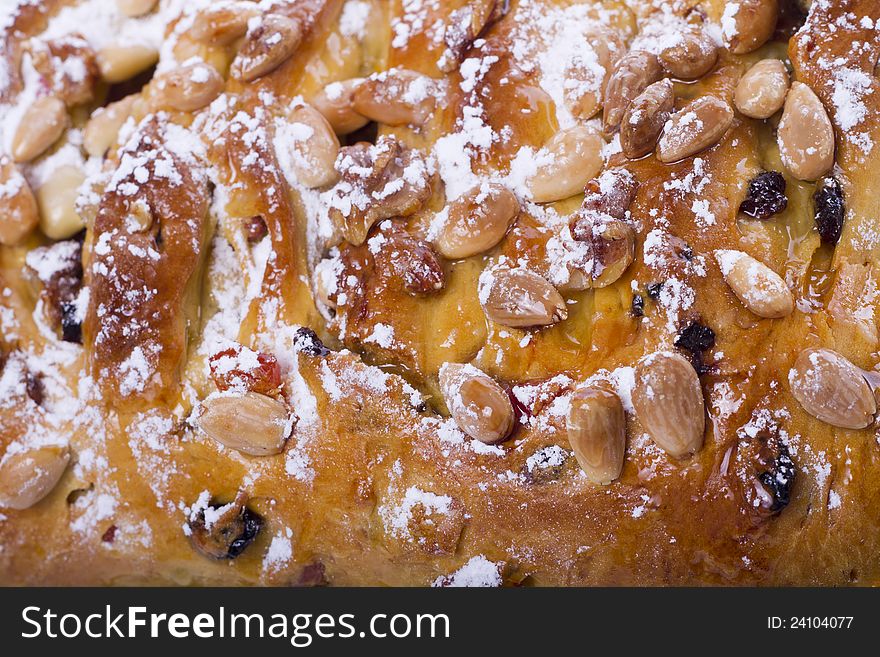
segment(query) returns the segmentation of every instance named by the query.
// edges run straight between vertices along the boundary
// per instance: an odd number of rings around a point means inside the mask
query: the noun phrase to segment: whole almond
[[[695,80],[709,72],[715,64],[718,58],[718,46],[700,27],[685,31],[679,35],[674,43],[663,49],[658,56],[659,61],[668,74],[678,79],[685,80]]]
[[[666,125],[658,144],[658,159],[665,163],[672,163],[696,154],[718,143],[733,122],[734,113],[729,104],[718,97],[707,95],[696,99],[671,116]]]
[[[870,425],[877,411],[876,400],[862,370],[838,353],[829,349],[811,348],[800,352],[789,374],[789,382],[793,396],[809,414],[833,426],[851,429],[861,429]]]
[[[441,367],[439,374],[439,384],[446,404],[457,426],[470,437],[488,444],[499,442],[508,436],[513,427],[514,414],[510,398],[497,382],[480,370],[470,365],[447,363]]]
[[[116,0],[120,10],[126,17],[137,17],[142,16],[150,12],[157,4],[158,0]]]
[[[230,68],[230,73],[232,77],[243,82],[250,82],[270,73],[287,61],[298,49],[303,39],[304,33],[302,24],[299,20],[276,14],[267,14],[260,21],[248,29],[245,39]]]
[[[284,403],[274,398],[253,391],[239,394],[225,394],[210,396],[202,402],[198,425],[208,436],[227,447],[252,456],[266,456],[281,453],[290,430],[290,415]]]
[[[64,102],[54,96],[43,96],[32,103],[24,113],[14,134],[12,145],[12,154],[15,162],[29,162],[42,154],[60,138],[69,124],[69,118]]]
[[[290,109],[285,123],[287,129],[276,131],[275,145],[279,152],[279,159],[288,164],[300,183],[309,188],[323,187],[335,183],[339,176],[334,166],[340,150],[340,144],[333,130],[323,115],[310,105],[302,104]]]
[[[635,234],[632,228],[625,222],[618,220],[601,222],[594,230],[594,236],[591,241],[592,247],[592,288],[603,288],[619,280],[634,259],[635,247]]]
[[[617,29],[602,27],[591,27],[587,46],[592,52],[577,51],[573,53],[564,70],[564,103],[573,116],[585,120],[592,118],[602,107],[605,88],[615,63],[625,49],[624,40]]]
[[[368,123],[369,119],[355,111],[353,107],[353,94],[364,80],[363,78],[353,78],[345,81],[331,83],[314,96],[311,103],[326,119],[337,135],[346,135],[359,129]]]
[[[59,167],[51,173],[38,189],[36,194],[40,215],[40,227],[44,234],[52,239],[66,239],[81,231],[86,225],[77,211],[76,204],[79,188],[86,179],[85,173],[77,166],[67,164]]]
[[[497,245],[503,238],[520,211],[519,201],[510,189],[498,183],[484,183],[473,188],[449,204],[446,219],[433,242],[439,253],[448,259],[459,259],[482,253]]]
[[[758,49],[768,41],[774,33],[779,12],[779,5],[778,0],[727,0],[724,9],[721,20],[722,37],[728,48],[733,54],[746,54]]]
[[[96,157],[103,157],[107,151],[117,140],[120,129],[131,114],[135,104],[136,96],[132,94],[116,102],[95,110],[85,127],[83,131],[83,145],[89,155]]]
[[[70,460],[70,453],[68,447],[44,446],[5,455],[0,464],[0,506],[19,510],[30,508],[44,498],[55,488],[65,471]]]
[[[107,82],[115,84],[128,80],[145,71],[157,63],[160,54],[156,49],[149,46],[135,44],[131,45],[111,44],[101,49],[97,54],[97,61],[102,76]]]
[[[538,157],[546,155],[548,162],[539,168],[538,172],[529,179],[527,185],[533,200],[538,203],[552,202],[566,199],[581,193],[586,183],[600,172],[604,163],[602,151],[605,145],[604,140],[597,131],[587,125],[578,125],[558,132],[545,144]]]
[[[790,315],[794,308],[794,301],[792,293],[778,274],[764,264],[744,252],[733,250],[717,250],[715,255],[725,280],[736,295],[745,306],[758,316],[766,318],[780,318]]]
[[[220,45],[227,45],[244,36],[247,32],[249,19],[259,14],[259,7],[253,2],[215,0],[211,5],[200,11],[194,17],[189,33],[191,37],[198,41]]]
[[[39,215],[36,200],[26,179],[10,158],[0,155],[0,244],[10,246],[18,244],[30,234],[39,222]]]
[[[650,85],[660,80],[663,73],[663,69],[657,57],[653,54],[639,50],[630,52],[619,60],[608,80],[604,95],[603,128],[606,134],[610,135],[617,131],[625,113],[631,102],[637,97]]]
[[[762,119],[768,118],[782,108],[789,88],[789,74],[783,62],[777,59],[764,59],[752,66],[740,80],[737,85],[734,97],[734,102],[738,110],[743,114],[751,118]]]
[[[155,78],[154,82],[155,88],[153,100],[159,108],[183,111],[194,111],[204,108],[216,99],[223,91],[226,82],[214,67],[202,62],[193,62],[165,72]]]
[[[834,163],[835,138],[832,124],[824,107],[819,99],[808,85],[794,81],[786,98],[782,117],[778,126],[777,139],[783,164],[796,178],[806,181],[814,181],[830,170]]]
[[[480,277],[479,294],[480,301],[488,318],[501,325],[520,328],[551,325],[567,318],[567,310],[565,301],[553,285],[541,276],[525,268],[507,269],[485,270]]]
[[[672,456],[681,458],[699,450],[703,444],[705,426],[704,405],[699,379],[692,365],[682,356],[669,352],[658,352],[642,359],[635,371],[635,385],[632,392],[632,402],[637,416],[643,427],[657,444]]]
[[[651,85],[633,101],[624,115],[620,127],[620,140],[622,151],[628,158],[633,159],[646,155],[654,150],[665,125],[674,107],[675,102],[672,82],[667,78]]]
[[[577,389],[572,396],[566,419],[567,437],[579,464],[589,479],[598,484],[608,484],[619,477],[623,466],[626,440],[625,413],[620,399],[615,393],[600,387],[591,386]]]
[[[436,103],[435,94],[437,85],[433,79],[417,72],[405,69],[394,68],[371,76],[357,86],[352,96],[352,108],[358,113],[374,121],[392,126],[408,125],[421,126],[431,117]]]

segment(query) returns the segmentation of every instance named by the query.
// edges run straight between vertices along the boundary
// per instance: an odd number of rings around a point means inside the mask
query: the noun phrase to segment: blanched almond
[[[783,62],[777,59],[765,59],[756,63],[740,80],[735,91],[734,102],[738,110],[745,115],[757,119],[767,119],[783,107],[789,87],[789,74]]]
[[[355,111],[353,107],[353,95],[355,91],[364,80],[363,78],[355,78],[329,84],[312,99],[311,104],[321,113],[331,126],[337,135],[346,135],[359,129],[368,123],[369,119]]]
[[[85,180],[85,175],[78,167],[71,165],[63,165],[54,171],[37,190],[37,198],[40,214],[40,227],[44,234],[53,239],[66,239],[73,236],[85,227],[85,223],[79,215],[76,208],[76,202],[79,188]]]
[[[581,193],[586,183],[600,172],[604,163],[602,150],[606,143],[595,129],[584,125],[576,126],[557,132],[545,145],[538,157],[542,159],[545,153],[548,160],[528,182],[528,188],[534,201],[540,203],[562,200]]]
[[[118,8],[126,17],[139,17],[151,12],[159,0],[116,0]]]
[[[682,458],[699,450],[703,444],[705,424],[703,395],[698,377],[692,365],[682,356],[669,352],[658,352],[642,359],[635,371],[635,384],[632,394],[632,402],[637,416],[643,427],[657,444],[672,456]]]
[[[12,161],[4,156],[0,156],[0,244],[9,246],[18,244],[31,233],[38,223],[39,217],[37,204],[28,182]]]
[[[0,506],[20,510],[30,508],[44,498],[55,488],[65,471],[70,459],[70,453],[68,447],[46,446],[5,455],[0,464]]]
[[[725,6],[721,20],[722,36],[729,50],[735,54],[744,54],[756,50],[767,42],[772,36],[775,29],[779,11],[778,0],[728,0]]]
[[[95,157],[103,157],[111,146],[116,143],[119,131],[132,112],[136,99],[136,95],[130,95],[116,102],[95,110],[85,127],[83,131],[83,145],[88,154]]]
[[[506,187],[497,183],[484,183],[473,188],[449,204],[447,217],[433,242],[439,253],[449,259],[459,259],[485,252],[499,243],[520,211],[520,205],[515,195]]]
[[[718,58],[718,48],[714,41],[700,28],[692,28],[681,33],[673,44],[665,48],[659,53],[658,58],[664,69],[673,77],[683,80],[695,80],[709,72],[715,64]]]
[[[658,145],[658,159],[665,163],[672,163],[694,155],[718,143],[732,124],[734,117],[733,111],[727,102],[714,96],[709,95],[697,98],[672,116],[666,124]]]
[[[409,125],[421,126],[429,119],[433,112],[436,102],[435,96],[436,84],[434,80],[417,72],[405,69],[394,68],[371,76],[357,86],[352,96],[352,109],[371,120],[391,126]]]
[[[806,181],[814,181],[830,170],[834,163],[835,138],[832,124],[824,107],[819,99],[808,85],[794,81],[786,98],[782,117],[778,126],[777,139],[783,164],[796,178]]]
[[[198,419],[198,426],[211,438],[228,447],[252,456],[266,456],[281,453],[290,431],[291,421],[289,413],[284,403],[271,397],[253,391],[240,394],[225,394],[208,397],[201,403],[201,414]]]
[[[672,82],[667,78],[651,85],[633,101],[625,113],[620,126],[620,142],[623,153],[629,158],[634,159],[646,155],[654,150],[668,118],[673,110],[675,101]]]
[[[793,396],[809,414],[833,426],[851,429],[865,428],[872,422],[877,410],[876,400],[862,370],[838,353],[828,348],[802,350],[789,373],[789,382]]]
[[[633,100],[637,97],[650,85],[660,80],[663,74],[663,70],[658,58],[654,55],[645,51],[635,50],[622,57],[618,62],[606,85],[604,97],[603,127],[606,134],[610,135],[617,131],[624,114]]]
[[[484,310],[489,319],[501,325],[512,327],[530,327],[550,325],[567,318],[567,309],[564,300],[553,285],[536,273],[523,268],[486,270],[480,277],[479,297]]]
[[[60,138],[69,124],[69,119],[64,102],[54,96],[44,96],[33,102],[24,113],[13,137],[12,148],[12,155],[16,162],[29,162],[42,154]]]
[[[446,362],[441,368],[439,374],[439,384],[445,402],[456,425],[470,437],[488,444],[496,443],[507,437],[513,428],[514,414],[509,396],[490,376],[473,366]]]
[[[599,484],[608,484],[619,477],[623,466],[626,440],[625,413],[620,399],[615,393],[600,387],[591,386],[579,388],[572,396],[566,419],[567,437],[579,464],[590,480]]]
[[[109,45],[100,50],[97,55],[98,65],[102,76],[107,82],[116,83],[125,81],[145,71],[157,63],[159,58],[159,52],[152,47],[141,45]]]
[[[299,47],[303,38],[303,26],[298,20],[275,14],[267,14],[255,25],[249,28],[245,40],[231,65],[230,73],[233,78],[246,82],[251,82],[273,71],[289,59]]]
[[[223,91],[225,83],[222,77],[214,67],[202,62],[192,62],[157,76],[155,80],[154,102],[160,107],[181,111],[195,111],[207,106],[217,98]]]
[[[288,114],[286,122],[287,127],[276,133],[275,146],[280,150],[278,159],[288,163],[300,183],[309,188],[317,188],[332,184],[338,179],[339,175],[334,166],[340,149],[339,141],[326,119],[314,108],[304,103],[293,108]]]
[[[780,318],[791,314],[794,308],[794,299],[784,280],[773,270],[744,252],[732,250],[719,250],[714,253],[725,280],[736,295],[747,308],[760,317],[769,318]]]
[[[215,0],[210,6],[198,12],[194,18],[189,34],[198,41],[220,45],[227,45],[246,35],[248,28],[248,21],[253,17],[259,14],[259,8],[257,4],[252,2]]]

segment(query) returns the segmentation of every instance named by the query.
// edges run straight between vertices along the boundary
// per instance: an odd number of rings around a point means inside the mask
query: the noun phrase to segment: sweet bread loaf
[[[876,424],[878,372],[878,223],[880,2],[868,0],[12,0],[0,14],[0,584],[515,585],[876,584],[880,575],[880,451]]]

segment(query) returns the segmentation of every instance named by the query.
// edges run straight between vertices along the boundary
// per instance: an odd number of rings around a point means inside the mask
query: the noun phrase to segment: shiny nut
[[[369,122],[368,118],[360,114],[353,109],[353,94],[363,81],[363,78],[355,78],[343,81],[331,83],[319,92],[311,101],[312,106],[320,112],[331,126],[337,135],[347,135],[361,128]]]
[[[29,162],[42,154],[60,138],[69,124],[69,119],[65,104],[55,96],[44,96],[33,102],[24,113],[13,137],[12,148],[12,155],[16,162]]]
[[[789,382],[793,396],[808,413],[822,421],[837,427],[852,429],[861,429],[870,425],[877,411],[876,400],[862,370],[840,354],[829,349],[805,349],[798,356],[789,374]]]
[[[301,104],[295,107],[289,113],[283,127],[276,131],[275,144],[280,162],[287,163],[299,182],[309,188],[316,188],[332,184],[338,179],[339,175],[334,166],[340,149],[340,144],[332,128],[320,112],[308,105]]]
[[[629,158],[634,159],[646,155],[654,150],[668,118],[674,109],[674,95],[672,81],[665,79],[651,85],[633,101],[625,113],[620,125],[620,142],[623,153]]]
[[[596,386],[579,387],[572,395],[566,419],[566,427],[568,439],[577,460],[582,469],[590,480],[598,484],[609,484],[620,476],[624,461],[626,438],[625,414],[620,398],[612,391]]]
[[[792,294],[781,277],[767,266],[743,252],[732,250],[717,250],[715,255],[725,280],[736,295],[747,308],[760,317],[769,318],[780,318],[790,315],[794,308],[794,302]]]
[[[693,28],[678,35],[674,42],[662,50],[658,56],[659,62],[670,76],[683,80],[694,80],[700,78],[712,69],[718,58],[718,48],[714,41],[700,28]]]
[[[704,405],[700,382],[692,365],[683,356],[669,352],[658,352],[642,359],[635,371],[635,383],[632,393],[632,401],[638,420],[657,445],[676,458],[682,458],[699,450],[703,444],[705,426]]]
[[[290,58],[300,46],[303,38],[303,28],[300,21],[280,15],[270,14],[248,29],[244,43],[233,61],[230,70],[232,77],[243,82],[253,81],[275,70]]]
[[[94,157],[103,157],[111,146],[117,142],[119,131],[132,112],[136,99],[135,95],[125,97],[121,100],[96,110],[90,118],[83,131],[83,145],[88,154]]]
[[[564,100],[566,106],[573,116],[586,120],[592,118],[602,107],[605,88],[611,71],[624,48],[623,40],[618,32],[612,29],[592,28],[586,48],[579,48],[572,56],[564,69]]]
[[[814,181],[830,170],[834,163],[835,138],[832,124],[824,107],[819,99],[808,85],[794,81],[786,98],[782,117],[778,126],[777,139],[782,161],[791,174],[800,180]]]
[[[357,86],[352,96],[352,106],[355,111],[371,120],[391,126],[409,125],[420,126],[427,122],[434,111],[436,83],[431,78],[410,70],[394,68],[371,76]]]
[[[196,14],[189,32],[193,39],[205,43],[220,45],[227,45],[246,35],[248,28],[248,21],[259,13],[259,8],[256,3],[231,1],[216,1]]]
[[[223,91],[225,83],[222,77],[215,68],[202,62],[193,62],[163,73],[156,77],[153,100],[158,107],[181,111],[195,111],[207,106],[217,98]]]
[[[78,189],[86,179],[84,173],[77,167],[70,165],[63,165],[54,171],[40,187],[37,191],[37,198],[40,215],[40,228],[45,235],[55,240],[66,239],[74,235],[84,228],[85,224],[77,212],[76,207],[76,201],[78,194]]]
[[[603,127],[606,134],[610,135],[618,130],[624,114],[633,100],[637,97],[650,85],[660,80],[664,71],[656,55],[644,51],[636,50],[629,53],[619,60],[606,85],[604,96]]]
[[[290,432],[291,422],[289,413],[284,403],[274,398],[254,392],[247,392],[236,394],[221,394],[208,397],[201,403],[201,414],[198,419],[198,425],[208,436],[227,447],[252,456],[266,456],[280,453]]]
[[[98,52],[97,57],[98,65],[102,76],[108,83],[118,83],[128,80],[152,67],[158,62],[159,54],[157,50],[151,47],[142,45],[111,45],[105,47]]]
[[[439,375],[439,384],[447,407],[456,425],[470,437],[488,444],[499,442],[508,436],[513,428],[514,414],[510,398],[497,382],[480,370],[470,365],[447,363],[441,367]]]
[[[509,269],[486,269],[479,279],[479,299],[488,318],[494,322],[506,326],[519,328],[551,325],[567,318],[567,309],[564,300],[554,286],[541,276],[524,268]]]
[[[9,158],[0,156],[0,244],[8,246],[16,245],[29,235],[39,222],[39,217],[37,204],[28,182],[16,166]]]
[[[752,66],[740,80],[736,88],[734,99],[735,106],[743,114],[751,118],[762,119],[768,118],[782,108],[789,89],[789,74],[783,62],[777,59],[764,59]]]
[[[22,510],[32,507],[44,498],[55,488],[65,471],[70,460],[70,453],[67,447],[45,446],[6,454],[0,463],[0,507]]]
[[[666,125],[658,144],[658,159],[665,163],[672,163],[696,154],[718,143],[733,122],[734,113],[729,104],[723,100],[714,96],[709,95],[697,98],[682,109],[671,116]]]
[[[506,187],[497,183],[484,183],[473,188],[449,204],[446,218],[433,242],[439,253],[449,259],[460,259],[485,252],[499,243],[520,211],[519,202],[514,194]]]
[[[546,161],[530,179],[527,184],[533,200],[539,203],[558,201],[581,193],[586,183],[600,172],[604,163],[602,152],[605,142],[596,130],[585,125],[576,126],[557,132],[545,145],[538,155],[542,162]]]
[[[728,0],[725,5],[721,20],[721,27],[722,37],[729,50],[735,54],[745,54],[756,50],[767,42],[773,36],[779,12],[779,5],[778,0]]]
[[[121,13],[128,17],[140,17],[152,11],[157,4],[158,0],[116,0],[117,5]]]

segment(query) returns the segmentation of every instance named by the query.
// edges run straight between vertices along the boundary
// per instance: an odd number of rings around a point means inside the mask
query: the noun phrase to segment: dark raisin
[[[778,452],[771,469],[760,474],[759,479],[761,483],[774,499],[769,510],[773,512],[779,512],[789,504],[793,485],[796,474],[796,468],[787,446],[780,441],[778,445]]]
[[[568,456],[568,452],[560,449],[556,446],[548,446],[533,453],[527,460],[521,472],[528,484],[545,484],[559,479],[565,467]]]
[[[26,378],[26,392],[29,398],[37,405],[42,405],[45,397],[45,389],[41,376],[28,372]]]
[[[646,287],[647,294],[649,298],[655,301],[659,300],[663,285],[663,282],[656,282],[654,283],[649,283]]]
[[[641,294],[637,294],[633,296],[631,306],[631,314],[635,317],[640,317],[644,316],[644,298]]]
[[[251,244],[255,244],[259,242],[268,235],[268,228],[266,223],[262,216],[258,215],[245,219],[243,222],[248,242]]]
[[[715,333],[711,328],[697,322],[694,322],[689,325],[680,331],[674,341],[675,346],[691,352],[702,352],[713,348],[715,344]]]
[[[293,586],[302,587],[312,587],[325,586],[329,584],[325,574],[325,567],[323,563],[319,562],[314,562],[305,566],[296,580]]]
[[[294,339],[294,346],[298,352],[313,356],[323,357],[331,353],[312,329],[305,327],[301,327],[296,332]]]
[[[79,316],[78,307],[76,302],[66,302],[61,305],[61,317],[62,337],[63,341],[73,343],[82,344],[82,324]]]
[[[842,188],[839,182],[833,176],[821,180],[813,197],[814,205],[815,220],[822,243],[834,245],[840,240],[844,219],[844,200]]]
[[[233,559],[239,556],[253,541],[262,527],[263,517],[248,508],[243,502],[236,500],[226,508],[222,505],[212,503],[208,508],[215,512],[223,510],[207,524],[205,517],[205,509],[201,510],[188,524],[190,541],[197,551],[208,557],[216,559]]]
[[[108,543],[112,543],[115,541],[115,537],[118,530],[118,528],[115,524],[109,526],[107,530],[103,533],[101,538],[102,542]]]
[[[774,171],[763,172],[750,181],[747,194],[740,206],[740,212],[757,219],[765,219],[786,209],[787,205],[786,186],[785,178],[779,173]]]

